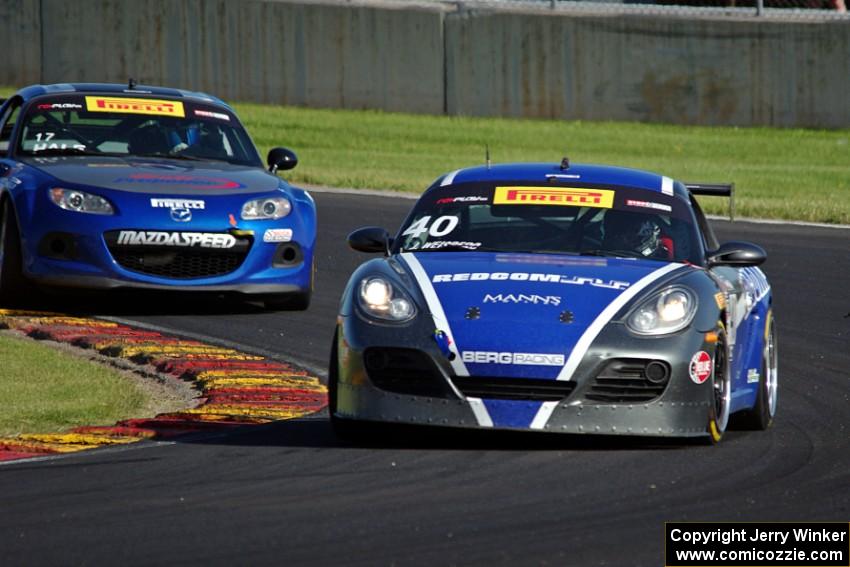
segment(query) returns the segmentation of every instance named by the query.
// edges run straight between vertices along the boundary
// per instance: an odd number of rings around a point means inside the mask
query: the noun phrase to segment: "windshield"
[[[19,154],[35,156],[60,155],[101,155],[149,157],[211,161],[224,161],[229,163],[262,167],[262,163],[248,135],[231,112],[225,108],[192,101],[109,95],[75,95],[44,95],[32,102],[26,110],[17,149]]]
[[[396,251],[480,251],[554,253],[642,258],[702,264],[699,240],[692,213],[682,200],[672,196],[640,189],[617,187],[567,187],[554,185],[538,187],[468,183],[434,190],[421,198],[403,225],[396,240]]]

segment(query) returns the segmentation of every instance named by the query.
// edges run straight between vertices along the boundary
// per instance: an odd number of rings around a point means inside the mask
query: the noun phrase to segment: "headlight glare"
[[[269,198],[257,199],[246,202],[243,206],[241,213],[242,220],[274,220],[282,218],[288,215],[291,211],[291,203],[286,197],[271,197]]]
[[[697,303],[695,294],[687,288],[681,287],[671,287],[654,295],[635,308],[627,318],[627,325],[630,330],[638,334],[651,335],[658,335],[672,333],[680,330],[690,324],[696,312]]]
[[[110,215],[114,214],[114,210],[111,204],[105,198],[82,191],[62,188],[50,188],[49,193],[51,201],[58,206],[66,210],[93,214]]]
[[[382,279],[375,278],[364,281],[361,288],[361,294],[367,305],[377,309],[384,309],[388,308],[390,299],[392,296],[392,288],[390,284]]]
[[[380,276],[365,277],[360,283],[358,296],[360,307],[370,316],[382,320],[398,322],[409,320],[416,313],[413,303],[402,290],[392,285],[387,279]]]
[[[677,322],[685,318],[689,311],[689,307],[690,301],[688,296],[683,292],[677,290],[665,295],[660,298],[659,306],[658,310],[662,321],[672,323]]]

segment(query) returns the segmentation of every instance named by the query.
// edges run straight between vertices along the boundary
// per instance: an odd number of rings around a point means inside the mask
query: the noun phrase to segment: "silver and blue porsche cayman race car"
[[[352,249],[384,255],[359,266],[343,294],[329,370],[329,409],[335,430],[344,437],[374,422],[614,435],[698,437],[717,443],[731,421],[753,430],[769,427],[777,409],[777,355],[771,289],[759,265],[767,259],[763,248],[747,242],[718,243],[694,196],[702,194],[732,196],[732,185],[689,185],[655,173],[614,167],[570,164],[566,158],[561,164],[519,164],[463,169],[440,177],[419,199],[394,239],[381,227],[364,227],[348,236]]]
[[[314,274],[313,254],[316,237],[316,210],[311,195],[279,178],[275,173],[296,166],[296,154],[282,147],[269,151],[267,171],[253,143],[229,104],[206,94],[161,87],[127,85],[105,84],[35,85],[21,89],[0,105],[0,307],[18,303],[31,296],[31,284],[88,289],[138,289],[230,293],[265,302],[269,308],[306,309],[310,301]]]

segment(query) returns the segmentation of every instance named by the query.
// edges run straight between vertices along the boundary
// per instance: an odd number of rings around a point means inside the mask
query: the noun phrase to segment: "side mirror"
[[[765,250],[759,246],[752,243],[739,241],[725,242],[716,250],[708,253],[707,259],[709,267],[718,266],[730,266],[737,267],[756,266],[761,264],[767,259],[767,254]]]
[[[279,147],[275,147],[268,152],[267,162],[270,172],[275,173],[279,170],[289,170],[295,168],[298,162],[298,159],[295,153],[287,148]]]
[[[358,229],[348,235],[348,244],[354,250],[369,253],[382,253],[389,256],[389,251],[392,241],[387,230],[380,227],[369,226]]]

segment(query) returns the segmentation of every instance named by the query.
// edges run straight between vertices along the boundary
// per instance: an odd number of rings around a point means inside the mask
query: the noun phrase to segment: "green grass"
[[[22,433],[39,433],[56,432],[83,425],[110,425],[121,419],[139,416],[139,411],[148,403],[148,396],[140,391],[133,382],[108,367],[58,351],[47,345],[5,335],[0,335],[0,424],[0,436],[12,436]]]
[[[240,103],[234,106],[264,155],[273,145],[285,145],[297,151],[300,162],[296,169],[283,175],[292,181],[323,185],[422,192],[438,175],[462,167],[483,163],[487,143],[494,163],[516,161],[558,161],[566,154],[574,162],[610,164],[649,169],[686,181],[736,182],[736,205],[739,216],[789,219],[850,224],[850,130],[824,131],[819,130],[716,127],[691,127],[655,124],[430,116],[368,111],[321,110]],[[708,212],[725,214],[728,206],[724,199],[702,199]]]
[[[322,185],[421,192],[440,174],[462,167],[483,163],[487,144],[494,162],[531,161],[559,162],[564,154],[576,162],[612,164],[652,170],[685,181],[730,182],[736,183],[736,203],[739,216],[801,220],[850,224],[850,130],[823,130],[680,126],[657,124],[428,116],[372,111],[325,110],[238,103],[234,106],[264,155],[273,146],[284,145],[298,152],[299,167],[283,175],[292,181]],[[725,214],[728,206],[724,199],[702,199],[707,212]],[[13,90],[0,88],[0,95],[8,96]]]

